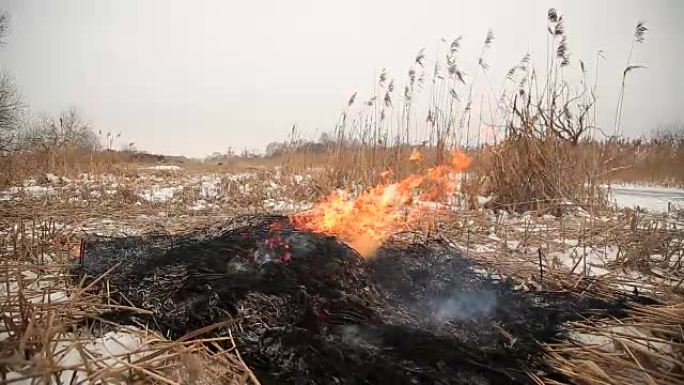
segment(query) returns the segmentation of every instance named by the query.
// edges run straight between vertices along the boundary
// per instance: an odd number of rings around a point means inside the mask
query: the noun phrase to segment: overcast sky
[[[463,35],[462,64],[468,74],[489,28],[497,37],[489,54],[490,70],[486,81],[499,85],[507,70],[529,51],[537,63],[544,63],[546,38],[546,11],[553,6],[564,16],[574,66],[580,58],[593,74],[597,50],[604,49],[606,58],[599,68],[599,124],[611,128],[619,86],[636,21],[645,20],[649,29],[645,43],[636,49],[632,62],[649,67],[628,79],[623,126],[626,134],[637,136],[663,124],[684,120],[684,42],[684,1],[454,1],[380,1],[358,0],[334,1],[184,1],[0,0],[0,6],[14,16],[11,34],[0,54],[0,65],[13,74],[27,104],[35,111],[54,114],[73,105],[99,129],[122,133],[122,140],[147,151],[200,156],[228,148],[263,149],[269,141],[285,139],[292,124],[311,134],[332,128],[344,103],[354,91],[371,95],[374,78],[384,66],[401,84],[416,52],[423,46],[433,56],[441,40]]]

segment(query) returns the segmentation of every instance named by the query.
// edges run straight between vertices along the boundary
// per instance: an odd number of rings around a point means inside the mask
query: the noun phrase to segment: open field
[[[84,174],[69,178],[51,174],[41,181],[30,179],[1,191],[3,273],[2,300],[4,316],[2,377],[9,383],[25,383],[29,378],[66,382],[85,379],[122,382],[133,380],[156,383],[210,382],[220,377],[224,383],[258,383],[239,356],[240,347],[213,349],[221,341],[231,344],[233,334],[208,339],[202,332],[172,342],[142,324],[135,328],[113,325],[97,315],[131,305],[119,303],[104,288],[94,292],[68,277],[68,269],[78,254],[79,240],[86,234],[129,236],[144,233],[175,233],[219,225],[239,213],[281,213],[286,215],[310,209],[320,198],[316,169],[304,174],[289,174],[279,169],[246,170],[242,172],[191,172],[177,166],[140,166],[119,174]],[[683,297],[684,217],[681,205],[682,191],[615,186],[613,190],[619,208],[591,212],[568,203],[560,216],[513,213],[486,208],[488,197],[478,197],[476,207],[465,208],[457,203],[427,208],[431,220],[411,223],[409,242],[423,242],[426,237],[444,239],[480,265],[478,274],[498,280],[513,279],[516,290],[527,292],[545,291],[594,292],[607,297],[636,301],[629,316],[621,319],[602,318],[568,323],[566,340],[545,344],[544,359],[551,368],[580,383],[606,382],[613,383],[674,383],[683,381],[681,323],[684,318]],[[554,383],[558,377],[545,378],[548,373],[528,373],[536,381]],[[634,202],[652,211],[636,211],[628,206]],[[214,369],[197,371],[200,366]]]

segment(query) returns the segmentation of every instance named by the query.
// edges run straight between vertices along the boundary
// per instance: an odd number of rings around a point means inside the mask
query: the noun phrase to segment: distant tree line
[[[355,142],[344,140],[335,140],[332,135],[324,131],[319,137],[318,140],[311,140],[298,138],[280,142],[272,142],[267,145],[265,153],[265,157],[274,157],[283,155],[290,152],[323,153],[340,146],[352,146]]]
[[[27,105],[23,103],[20,93],[17,88],[12,74],[0,67],[0,154],[29,151],[42,151],[69,148],[75,148],[90,151],[101,149],[103,132],[96,133],[92,126],[73,108],[67,109],[57,116],[37,115],[30,112]],[[5,11],[0,9],[0,48],[4,47],[11,28],[11,16]],[[107,132],[106,146],[110,149],[116,136]]]

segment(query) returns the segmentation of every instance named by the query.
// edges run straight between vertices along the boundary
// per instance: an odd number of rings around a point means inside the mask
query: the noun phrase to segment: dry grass
[[[684,316],[684,306],[680,303],[666,306],[636,307],[627,319],[578,322],[567,325],[577,340],[547,345],[547,352],[549,365],[578,384],[626,384],[641,383],[653,385],[658,384],[684,384],[684,338],[681,327]]]
[[[18,192],[20,200],[0,201],[3,235],[3,269],[1,274],[3,287],[21,282],[14,291],[3,290],[0,300],[4,312],[12,312],[12,320],[3,322],[13,337],[1,343],[6,370],[21,370],[25,375],[43,378],[71,368],[59,363],[58,348],[68,343],[73,349],[94,352],[91,343],[104,333],[120,328],[98,319],[99,314],[122,304],[112,302],[105,288],[87,290],[65,277],[66,264],[82,229],[128,234],[144,231],[182,232],[220,222],[229,214],[241,212],[269,212],[274,209],[266,203],[271,199],[286,199],[296,203],[317,201],[333,184],[317,175],[325,175],[326,169],[305,169],[300,164],[302,175],[292,174],[284,170],[255,169],[245,174],[139,169],[116,175],[92,175],[92,182],[75,181],[55,189],[55,195],[39,196]],[[682,302],[682,261],[684,248],[681,219],[676,212],[665,214],[644,214],[629,210],[618,212],[596,208],[585,211],[574,205],[566,205],[560,217],[544,216],[542,211],[521,215],[504,211],[495,212],[475,205],[426,216],[411,237],[438,236],[455,244],[469,256],[500,276],[510,277],[524,290],[553,290],[616,296],[620,288],[630,291],[636,286],[641,293],[656,293],[659,299],[669,304]],[[217,355],[214,343],[197,336],[192,341],[169,342],[142,327],[131,331],[145,341],[145,351],[125,353],[120,359],[127,363],[127,357],[163,350],[158,357],[140,363],[141,370],[122,364],[116,370],[108,369],[103,362],[90,357],[91,375],[122,382],[132,378],[144,383],[185,382],[201,367],[216,365],[226,370],[227,383],[248,373],[233,350]],[[151,189],[180,186],[172,200],[159,202],[141,200],[140,195]],[[605,249],[617,249],[614,257],[602,265],[609,273],[599,276],[591,273],[595,268],[592,255],[607,255]],[[68,301],[46,301],[46,293],[68,292]],[[214,205],[198,213],[187,207],[202,199]],[[602,356],[592,356],[591,366],[618,365],[602,361]],[[217,196],[205,196],[203,184],[209,180]],[[549,359],[563,369],[564,362],[549,352]],[[561,254],[572,255],[572,266],[561,262]],[[223,346],[232,346],[229,334],[223,341]],[[560,358],[572,360],[576,353],[567,353]],[[113,184],[118,186],[115,193],[107,193]],[[540,277],[540,249],[544,277]],[[366,182],[349,178],[361,187]],[[567,373],[572,373],[572,366],[566,366]],[[407,167],[420,167],[407,162]],[[215,371],[210,377],[222,375]]]
[[[521,212],[532,210],[539,211],[552,211],[560,216],[559,207],[569,204],[576,204],[588,209],[594,206],[602,206],[605,202],[605,195],[598,186],[602,181],[598,175],[600,169],[595,155],[584,151],[575,145],[553,137],[541,138],[526,136],[512,136],[501,143],[484,149],[480,152],[482,172],[485,179],[485,195],[494,197],[491,203],[495,207]]]
[[[636,141],[610,144],[606,150],[616,161],[616,171],[610,175],[610,180],[614,182],[661,185],[683,187],[684,183],[684,140],[680,139],[662,140],[655,139],[651,141]]]
[[[425,167],[440,163],[451,146],[465,145],[475,164],[462,181],[466,204],[444,213],[431,213],[408,234],[413,237],[439,237],[452,243],[494,274],[514,280],[521,290],[552,290],[617,297],[632,289],[657,297],[664,305],[637,307],[627,319],[588,320],[570,325],[570,330],[607,337],[613,350],[567,341],[546,346],[549,365],[577,384],[629,384],[637,380],[651,384],[682,383],[682,314],[684,238],[681,213],[653,214],[609,210],[600,185],[607,182],[630,182],[684,185],[684,147],[681,140],[635,141],[592,141],[589,122],[578,117],[592,115],[593,96],[563,94],[559,74],[569,64],[564,30],[555,11],[549,13],[551,50],[546,93],[534,94],[528,55],[508,73],[507,88],[491,99],[506,101],[507,109],[488,119],[506,129],[501,140],[487,142],[470,115],[476,75],[467,80],[456,61],[461,39],[450,43],[445,63],[427,71],[424,51],[419,52],[409,70],[402,98],[396,94],[394,83],[383,70],[372,96],[362,103],[355,94],[346,106],[330,142],[314,143],[301,140],[295,132],[279,153],[262,157],[247,156],[212,162],[184,161],[182,171],[140,169],[167,160],[135,153],[70,149],[19,152],[0,157],[0,187],[19,186],[31,176],[43,185],[46,172],[69,177],[86,171],[96,180],[92,185],[80,180],[59,188],[56,194],[37,197],[21,191],[21,199],[0,201],[1,309],[4,331],[10,336],[0,341],[0,375],[5,383],[11,370],[47,382],[66,370],[79,371],[91,379],[123,383],[258,383],[240,358],[229,334],[219,340],[202,339],[201,333],[180,341],[168,341],[141,326],[128,331],[143,340],[143,349],[125,353],[108,361],[96,358],[89,343],[106,332],[121,329],[100,318],[105,311],[127,305],[113,302],[104,285],[84,287],[68,277],[68,268],[79,231],[187,231],[196,226],[208,226],[239,212],[297,211],[296,205],[279,209],[275,203],[311,204],[334,189],[345,188],[356,191],[381,182],[396,180]],[[85,359],[76,367],[62,364],[55,348],[67,346]],[[142,198],[153,189],[179,188],[173,199],[158,201]],[[488,32],[474,74],[487,72],[486,54],[495,37]],[[427,118],[418,112],[420,90],[427,90]],[[409,155],[418,147],[424,156],[421,164],[409,161]],[[594,256],[608,257],[610,249],[617,251],[604,265],[594,266]],[[210,178],[216,194],[207,197],[204,177]],[[555,383],[533,372],[529,375],[538,382]],[[478,205],[480,195],[490,198],[489,205]],[[617,327],[636,328],[640,333],[626,333]],[[189,208],[202,200],[207,205],[199,210]],[[509,95],[525,95],[523,105]],[[572,108],[580,108],[580,115],[566,113]],[[591,273],[600,266],[602,274]]]
[[[78,147],[31,149],[0,154],[0,187],[13,186],[21,183],[28,178],[42,178],[48,173],[69,177],[77,176],[82,173],[88,173],[103,174],[108,173],[117,174],[126,173],[143,166],[152,166],[156,164],[176,164],[197,163],[181,157],[171,157],[126,151],[88,150]]]
[[[681,327],[684,322],[684,271],[682,263],[684,256],[684,213],[666,214],[640,214],[629,210],[619,213],[603,210],[581,215],[567,213],[562,217],[511,216],[504,213],[495,216],[481,211],[462,211],[441,219],[437,231],[438,236],[455,244],[493,276],[512,278],[522,290],[539,290],[569,292],[579,296],[596,295],[608,298],[630,300],[636,292],[661,301],[660,305],[640,305],[629,303],[632,308],[626,318],[598,317],[565,325],[570,336],[567,340],[545,344],[545,361],[554,371],[564,376],[563,382],[558,382],[558,377],[548,373],[528,373],[535,382],[541,384],[684,384],[684,334]],[[597,271],[599,258],[603,261]]]
[[[110,296],[106,274],[87,285],[76,282],[70,274],[74,253],[74,234],[64,230],[55,222],[15,222],[14,226],[6,227],[9,219],[5,219],[0,244],[2,248],[2,282],[0,307],[3,317],[1,332],[5,334],[0,342],[0,379],[7,384],[28,380],[38,383],[79,383],[83,381],[113,383],[215,384],[258,384],[257,380],[240,358],[230,333],[218,338],[204,339],[202,335],[220,328],[228,331],[231,320],[199,330],[175,341],[170,341],[150,330],[144,325],[126,327],[115,324],[101,317],[109,311],[120,310],[144,314],[149,311],[114,302]]]

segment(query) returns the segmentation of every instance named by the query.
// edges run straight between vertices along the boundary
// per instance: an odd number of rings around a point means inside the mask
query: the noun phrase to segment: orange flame
[[[417,163],[421,163],[423,158],[422,154],[417,148],[413,150],[413,151],[409,158],[409,160],[414,162]]]
[[[347,191],[336,192],[330,195],[308,212],[294,215],[291,219],[297,228],[336,235],[365,257],[371,256],[383,242],[393,234],[415,221],[427,210],[425,206],[421,206],[418,202],[436,202],[447,198],[456,191],[458,184],[455,176],[470,166],[471,158],[458,150],[453,150],[450,163],[430,168],[423,173],[413,174],[398,182],[377,185],[354,197]],[[409,160],[422,159],[422,155],[415,151]]]

